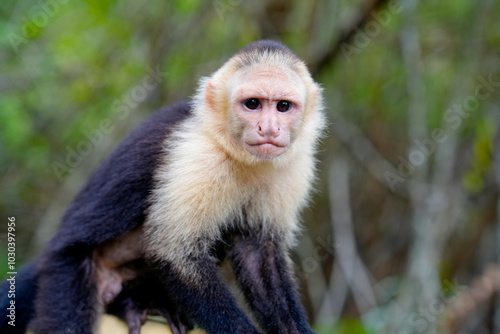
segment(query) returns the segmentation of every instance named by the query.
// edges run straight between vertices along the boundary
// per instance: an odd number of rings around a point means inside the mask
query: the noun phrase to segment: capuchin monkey
[[[17,275],[16,327],[9,326],[4,315],[0,327],[1,333],[23,333],[28,323],[34,334],[96,333],[100,314],[106,312],[120,316],[129,323],[130,333],[137,334],[147,314],[156,313],[166,317],[173,333],[184,333],[195,324],[211,334],[314,333],[309,326],[294,282],[289,254],[299,230],[299,213],[307,203],[315,175],[315,147],[325,125],[321,89],[313,80],[304,63],[284,45],[273,41],[258,41],[238,52],[210,77],[201,79],[197,92],[189,102],[182,102],[161,110],[130,134],[94,173],[66,211],[59,230],[38,259]],[[230,263],[236,280],[257,324],[238,306],[236,299],[219,277],[218,265],[224,258]],[[1,309],[5,312],[11,301],[6,299],[9,282],[4,282],[1,293]]]

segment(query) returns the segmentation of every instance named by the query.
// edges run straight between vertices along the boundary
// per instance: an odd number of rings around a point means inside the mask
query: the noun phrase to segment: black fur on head
[[[258,63],[277,64],[275,63],[285,64],[291,68],[293,68],[297,63],[301,63],[300,59],[285,45],[279,42],[270,40],[262,40],[251,43],[236,53],[232,58],[236,60],[237,69],[253,65]]]
[[[280,53],[296,57],[296,55],[286,46],[280,42],[271,40],[260,40],[247,45],[247,46],[242,49],[235,54],[236,55],[251,53],[256,53],[260,54],[267,53]]]

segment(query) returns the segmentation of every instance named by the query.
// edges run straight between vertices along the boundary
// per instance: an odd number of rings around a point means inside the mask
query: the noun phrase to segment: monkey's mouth
[[[287,146],[283,145],[282,145],[276,142],[270,141],[266,141],[262,142],[250,143],[245,143],[249,146],[254,147],[271,147],[273,146],[277,148],[283,148]]]
[[[270,160],[286,152],[288,146],[271,141],[265,141],[263,142],[245,143],[247,147],[247,151],[253,155],[261,159],[266,160]]]

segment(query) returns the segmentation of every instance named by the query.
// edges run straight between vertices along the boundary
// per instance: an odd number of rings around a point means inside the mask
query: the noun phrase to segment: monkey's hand
[[[188,319],[186,315],[178,309],[177,309],[173,315],[172,315],[170,310],[164,309],[155,310],[164,317],[167,321],[172,334],[187,334],[187,330],[190,330],[194,328],[192,321]]]

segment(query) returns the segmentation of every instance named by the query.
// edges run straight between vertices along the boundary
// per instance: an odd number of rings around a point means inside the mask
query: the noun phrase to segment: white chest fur
[[[165,142],[177,142],[175,147],[166,148],[164,162],[155,175],[155,187],[151,196],[151,203],[145,225],[146,235],[151,252],[158,259],[181,264],[185,256],[195,256],[202,252],[207,252],[229,224],[243,224],[253,228],[261,228],[273,233],[277,233],[291,245],[298,228],[298,212],[305,205],[313,177],[313,160],[309,155],[297,158],[291,166],[268,163],[256,164],[251,166],[239,164],[233,160],[212,141],[198,132],[184,129]]]

